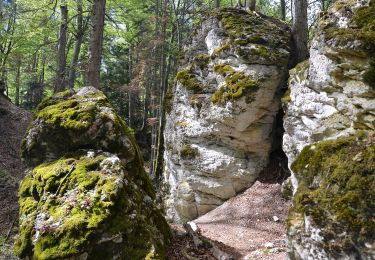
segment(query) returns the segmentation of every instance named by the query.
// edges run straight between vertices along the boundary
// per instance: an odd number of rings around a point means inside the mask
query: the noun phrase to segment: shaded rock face
[[[321,17],[311,48],[309,60],[302,63],[292,70],[289,82],[290,93],[283,98],[286,111],[284,123],[285,132],[283,146],[291,167],[294,193],[293,205],[289,213],[288,234],[292,259],[375,259],[374,236],[374,218],[375,160],[374,155],[375,111],[374,71],[375,47],[375,1],[366,1],[337,1],[330,10]]]
[[[222,9],[203,22],[201,28],[197,30],[192,42],[185,50],[185,64],[177,74],[177,83],[172,93],[168,95],[170,104],[166,107],[167,115],[165,135],[165,161],[164,178],[170,193],[166,203],[168,216],[175,222],[184,222],[206,213],[251,185],[268,162],[268,157],[271,150],[274,121],[279,108],[280,93],[287,76],[287,69],[290,53],[290,30],[285,24],[273,19],[236,9]]]
[[[163,258],[166,244],[169,238],[170,230],[161,212],[156,206],[154,189],[143,168],[143,162],[131,131],[113,110],[103,93],[91,87],[85,87],[76,93],[71,91],[60,93],[53,97],[45,100],[39,107],[25,137],[22,154],[30,166],[43,162],[31,170],[23,180],[19,189],[20,219],[20,233],[15,245],[15,251],[21,258],[44,259],[141,259],[147,256]],[[43,149],[38,153],[39,148]]]

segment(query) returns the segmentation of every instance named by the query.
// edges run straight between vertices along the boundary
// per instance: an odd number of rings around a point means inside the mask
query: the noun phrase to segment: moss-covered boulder
[[[289,215],[288,224],[288,230],[292,259],[374,259],[375,255],[375,145],[374,136],[357,135],[352,137],[340,138],[336,140],[323,141],[319,143],[305,147],[292,165],[292,169],[298,181],[298,186]]]
[[[34,166],[46,161],[53,161],[68,152],[86,148],[110,151],[119,155],[121,159],[133,160],[136,154],[135,148],[129,135],[131,130],[126,127],[109,103],[105,95],[101,92],[92,87],[85,87],[77,92],[71,91],[65,91],[44,100],[38,107],[33,121],[29,128],[22,144],[22,157],[29,165]]]
[[[216,9],[206,17],[192,38],[191,43],[184,47],[185,54],[179,71],[176,76],[176,85],[168,96],[166,108],[167,113],[165,132],[165,159],[164,180],[168,187],[167,214],[174,222],[182,222],[191,220],[210,211],[238,193],[251,186],[267,163],[272,148],[275,120],[280,107],[280,100],[288,73],[288,64],[291,52],[291,31],[285,23],[258,13],[250,12],[236,8]]]
[[[166,246],[170,237],[169,227],[155,201],[155,191],[143,167],[143,162],[131,132],[113,110],[103,93],[89,86],[77,92],[64,92],[46,100],[38,107],[34,121],[27,132],[23,147],[23,154],[32,165],[41,163],[27,173],[19,188],[19,199],[20,209],[19,218],[20,230],[15,246],[15,251],[21,258],[42,259],[143,259],[147,256],[151,259],[163,259]],[[66,146],[61,145],[66,137]],[[42,149],[40,155],[37,149]],[[61,147],[60,151],[54,146]]]

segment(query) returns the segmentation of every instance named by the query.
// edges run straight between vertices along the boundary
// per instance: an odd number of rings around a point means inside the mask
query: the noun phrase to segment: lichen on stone
[[[289,230],[292,230],[298,218],[311,218],[311,224],[316,230],[320,230],[319,235],[325,242],[321,244],[327,255],[334,258],[343,254],[366,258],[375,252],[372,244],[374,240],[375,228],[374,216],[375,208],[374,200],[375,194],[375,144],[372,136],[361,134],[354,136],[325,141],[305,147],[292,165],[292,169],[298,181],[299,185],[293,201],[293,206],[290,211],[289,221]],[[291,239],[302,239],[297,237],[310,236],[302,230],[297,234],[293,234]],[[370,243],[370,249],[366,244]]]

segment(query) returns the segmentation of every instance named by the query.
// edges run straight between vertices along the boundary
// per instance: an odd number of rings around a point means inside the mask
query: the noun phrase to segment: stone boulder
[[[341,1],[336,2],[328,12],[322,14],[311,47],[309,60],[302,63],[292,70],[289,82],[290,91],[282,98],[286,114],[284,121],[285,133],[283,143],[283,148],[287,156],[292,172],[291,180],[294,194],[293,205],[289,214],[288,232],[291,259],[375,259],[374,234],[374,218],[375,206],[373,202],[375,186],[374,144],[375,122],[375,0],[355,1]]]
[[[273,141],[273,132],[276,114],[279,110],[281,90],[286,81],[290,50],[290,30],[285,24],[277,20],[255,13],[251,13],[238,9],[222,9],[217,11],[210,17],[205,19],[193,38],[191,44],[185,48],[185,57],[182,66],[176,76],[177,82],[172,92],[168,93],[166,126],[164,135],[165,139],[165,158],[164,180],[167,185],[169,196],[166,203],[168,217],[177,223],[191,220],[213,209],[253,184],[258,175],[267,164]]]
[[[31,170],[22,181],[19,191],[19,202],[20,206],[19,221],[20,230],[15,246],[15,251],[21,258],[42,259],[125,259],[164,258],[165,248],[170,237],[169,227],[155,201],[156,197],[153,186],[143,168],[143,162],[131,132],[113,110],[103,93],[91,87],[86,87],[75,93],[70,91],[58,94],[42,103],[36,112],[35,117],[26,135],[22,153],[32,165],[43,160],[45,161]],[[38,148],[42,149],[40,153],[36,152]],[[54,146],[61,147],[60,151]]]
[[[300,64],[290,72],[289,90],[283,99],[286,115],[284,119],[285,134],[283,144],[283,149],[289,160],[289,166],[306,145],[327,139],[334,139],[341,136],[353,135],[357,130],[370,131],[375,131],[375,34],[375,1],[364,1],[338,1],[319,21],[317,31],[311,45],[310,59]]]
[[[68,152],[86,148],[109,151],[118,154],[121,159],[133,160],[137,152],[129,137],[131,130],[127,128],[109,103],[105,95],[101,92],[92,87],[86,87],[76,92],[70,90],[62,92],[44,100],[38,107],[33,121],[22,144],[22,157],[29,165],[34,166],[46,161],[52,161],[59,158]]]
[[[324,141],[305,147],[292,165],[292,169],[298,182],[298,189],[293,200],[293,205],[290,211],[288,221],[288,235],[291,251],[291,259],[375,259],[375,225],[374,221],[375,203],[375,135],[369,136],[360,134],[356,136],[344,137],[333,140]]]

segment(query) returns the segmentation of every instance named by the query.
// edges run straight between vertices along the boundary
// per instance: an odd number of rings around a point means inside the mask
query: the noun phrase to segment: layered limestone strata
[[[253,184],[261,170],[266,166],[271,148],[274,123],[280,104],[281,88],[286,81],[288,64],[290,53],[290,30],[284,23],[271,18],[237,9],[221,9],[204,21],[194,36],[190,45],[185,48],[185,58],[182,62],[184,65],[177,74],[177,83],[172,92],[167,95],[169,99],[166,108],[167,114],[165,133],[165,158],[164,180],[168,187],[169,196],[166,202],[168,216],[175,222],[184,222],[206,213]]]
[[[23,158],[32,168],[22,181],[19,191],[19,236],[15,245],[15,253],[22,258],[33,259],[118,259],[164,259],[165,248],[170,237],[169,227],[155,202],[155,191],[143,167],[143,162],[131,131],[114,111],[103,93],[91,87],[86,87],[77,92],[65,91],[43,101],[36,111],[34,119],[26,134],[22,152]]]

